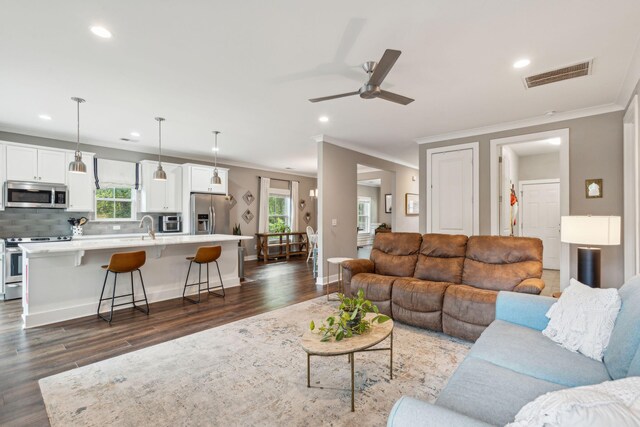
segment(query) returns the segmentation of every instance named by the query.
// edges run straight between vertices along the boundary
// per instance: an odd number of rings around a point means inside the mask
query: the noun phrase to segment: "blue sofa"
[[[546,327],[548,320],[545,315],[549,308],[556,300],[552,298],[509,292],[499,292],[496,304],[496,320],[482,333],[433,405],[407,396],[398,400],[391,411],[388,421],[388,427],[419,426],[502,426],[514,420],[515,416],[524,405],[545,393],[565,388],[601,383],[608,380],[640,375],[640,276],[635,276],[619,289],[622,304],[603,362],[599,362],[563,348],[542,335],[541,331]]]

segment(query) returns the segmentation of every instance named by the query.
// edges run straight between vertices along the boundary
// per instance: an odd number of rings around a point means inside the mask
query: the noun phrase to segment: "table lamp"
[[[565,243],[584,245],[595,245],[599,246],[610,245],[620,245],[621,216],[561,216],[561,241]],[[600,287],[600,281],[601,249],[589,246],[587,247],[578,247],[578,275],[577,280],[586,285],[593,287]]]

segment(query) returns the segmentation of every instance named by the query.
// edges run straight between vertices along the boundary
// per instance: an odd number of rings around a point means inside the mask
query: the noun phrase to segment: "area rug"
[[[306,354],[300,346],[299,339],[308,326],[310,319],[321,320],[334,310],[336,303],[329,303],[323,297],[211,329],[39,380],[51,426],[141,426],[321,426],[383,426],[395,401],[405,394],[433,402],[470,347],[470,343],[441,334],[396,323],[394,331],[394,379],[389,379],[389,360],[387,351],[360,353],[355,355],[355,413],[350,412],[350,367],[346,357],[311,357],[311,388],[307,388],[306,371]]]

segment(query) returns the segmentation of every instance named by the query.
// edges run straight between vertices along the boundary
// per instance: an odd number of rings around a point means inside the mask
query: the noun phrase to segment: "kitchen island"
[[[66,242],[20,244],[23,254],[23,327],[29,328],[95,314],[97,309],[105,273],[101,266],[108,264],[112,253],[145,250],[147,255],[145,265],[141,268],[149,303],[181,297],[189,262],[184,258],[194,255],[199,246],[210,245],[222,245],[222,254],[218,261],[225,288],[239,285],[238,268],[238,240],[252,240],[251,236],[215,235],[182,235],[174,236],[162,235],[152,239],[146,235],[120,238],[74,240]],[[126,286],[117,288],[124,291],[131,281],[123,276],[121,283]],[[211,276],[212,285],[218,283],[215,266]],[[192,272],[190,283],[197,279],[197,273]],[[136,290],[140,289],[136,279]]]

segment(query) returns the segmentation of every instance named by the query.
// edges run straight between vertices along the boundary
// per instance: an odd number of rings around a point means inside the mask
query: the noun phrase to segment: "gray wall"
[[[480,188],[480,234],[488,235],[491,231],[490,220],[490,140],[500,138],[559,129],[568,128],[570,132],[569,154],[570,158],[570,214],[575,215],[616,215],[623,216],[623,172],[622,168],[623,142],[622,111],[610,113],[553,123],[475,136],[424,144],[419,147],[421,208],[420,223],[421,230],[426,230],[426,178],[428,171],[426,167],[426,152],[428,148],[434,148],[478,141],[480,148],[479,158]],[[602,256],[602,279],[603,287],[619,287],[623,280],[623,245],[603,247]],[[604,182],[604,197],[599,199],[586,199],[584,192],[584,181],[590,178],[602,178]],[[571,277],[576,277],[576,247],[571,247]]]
[[[404,216],[404,193],[418,193],[418,181],[412,181],[412,176],[418,176],[418,170],[351,150],[326,142],[318,142],[318,180],[320,195],[319,200],[320,260],[319,265],[320,281],[324,275],[325,262],[327,258],[341,256],[355,258],[357,253],[355,241],[357,241],[356,206],[354,202],[357,196],[357,163],[391,172],[395,175],[393,190],[394,203],[391,223],[394,231],[418,231],[418,216]],[[337,225],[332,226],[332,219],[337,220]],[[331,274],[336,274],[334,269]]]
[[[274,187],[289,188],[289,181],[299,181],[299,199],[305,199],[305,208],[301,211],[298,206],[299,200],[295,202],[299,220],[295,231],[306,229],[306,224],[303,219],[305,212],[311,213],[310,225],[315,229],[317,225],[317,202],[309,197],[309,190],[318,186],[315,178],[284,173],[274,172],[223,164],[219,166],[230,168],[229,192],[238,201],[231,211],[232,224],[240,223],[243,235],[253,236],[257,231],[259,184],[259,177],[264,176],[283,181],[272,181]],[[88,216],[89,213],[75,213],[52,210],[36,210],[8,209],[0,213],[0,237],[19,235],[23,236],[30,235],[36,236],[62,234],[70,234],[70,230],[66,227],[66,220],[70,217]],[[157,155],[110,148],[87,144],[82,144],[82,150],[95,153],[98,158],[136,162],[143,160],[157,160]],[[5,141],[74,150],[75,143],[66,141],[0,131],[0,141]],[[84,228],[84,234],[111,234],[140,232],[137,222],[119,222],[115,223],[91,221]],[[186,163],[198,163],[211,166],[209,159],[202,161],[173,157],[163,157],[163,161],[179,164]],[[249,208],[254,215],[253,220],[247,225],[242,218],[242,214]],[[249,207],[242,198],[247,190],[251,191],[255,199]],[[248,256],[255,254],[255,241],[245,242]],[[36,224],[34,219],[43,219],[44,223]],[[120,225],[121,230],[113,230],[113,225]],[[153,217],[157,220],[158,215],[154,213]]]
[[[560,177],[560,156],[558,152],[526,156],[519,156],[519,169],[518,178],[520,181],[525,180],[550,179],[556,179]]]

